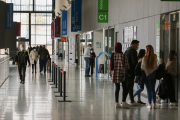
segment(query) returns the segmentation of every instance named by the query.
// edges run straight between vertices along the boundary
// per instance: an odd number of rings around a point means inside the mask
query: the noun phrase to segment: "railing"
[[[9,61],[10,57],[7,55],[0,55],[0,89],[2,86],[9,77]]]

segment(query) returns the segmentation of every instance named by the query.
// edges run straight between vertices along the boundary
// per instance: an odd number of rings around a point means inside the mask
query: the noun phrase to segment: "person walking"
[[[174,80],[177,78],[178,78],[178,76],[176,72],[175,71],[175,61],[177,58],[177,53],[175,50],[171,50],[173,51],[170,51],[169,55],[169,59],[166,65],[166,69],[169,74],[171,75],[171,79],[169,79],[163,78],[166,79],[167,86],[168,92],[169,93],[171,94],[168,94],[168,95],[170,99],[170,104],[168,105],[176,105],[174,106],[178,105],[177,101],[175,99],[175,91],[173,81]]]
[[[129,65],[128,61],[127,56],[123,54],[122,49],[122,44],[120,43],[116,43],[115,48],[115,53],[112,53],[110,60],[110,68],[109,68],[111,79],[112,82],[115,83],[116,88],[115,93],[115,101],[116,103],[115,108],[120,107],[119,100],[120,83],[122,83],[123,86],[123,94],[122,103],[121,107],[124,108],[129,108],[129,106],[126,102],[126,88],[125,84],[123,84],[125,82],[123,82],[125,74],[125,68],[128,69],[129,69]]]
[[[21,82],[20,80],[20,83],[24,84],[25,82],[25,76],[27,63],[28,61],[30,67],[30,62],[28,53],[25,49],[24,51],[24,46],[22,43],[20,46],[20,49],[17,53],[15,59],[15,65],[18,65],[18,70]]]
[[[142,58],[144,57],[145,53],[145,49],[140,49],[138,56],[138,64],[136,65],[135,72],[135,82],[137,89],[133,94],[133,97],[137,96],[137,103],[144,105],[147,104],[142,102],[140,96],[141,98],[141,93],[144,89],[144,79],[145,79],[147,78],[140,74],[142,73],[141,66]]]
[[[30,53],[33,49],[31,46],[30,44],[27,50],[28,54],[30,54]]]
[[[96,55],[93,48],[91,46],[90,51],[90,67],[91,71],[89,72],[91,72],[91,76],[93,76],[93,70],[95,66],[95,61]]]
[[[126,85],[127,94],[127,96],[129,92],[130,100],[131,100],[130,105],[132,106],[136,106],[141,104],[135,102],[134,100],[133,93],[134,84],[135,74],[135,68],[138,62],[137,53],[137,51],[139,47],[139,41],[137,40],[133,40],[131,43],[131,47],[127,48],[127,50],[125,52],[126,57],[127,55],[128,61],[130,68],[127,72],[129,73],[127,75],[126,73],[125,80],[124,84],[126,84],[125,87]]]
[[[48,59],[50,59],[50,56],[48,51],[45,47],[45,44],[44,46],[43,44],[42,49],[41,48],[39,52],[40,58],[40,72],[42,72],[43,70],[44,67],[44,74],[46,73],[46,64]]]
[[[141,64],[141,68],[144,72],[141,73],[146,75],[145,83],[147,90],[148,101],[149,105],[146,107],[150,109],[153,107],[154,107],[155,109],[159,107],[156,104],[156,95],[155,91],[156,77],[156,70],[158,69],[157,58],[156,54],[154,54],[154,49],[151,45],[147,45],[146,48],[146,55],[144,56]],[[153,101],[153,105],[152,104]]]
[[[32,65],[32,73],[35,71],[36,74],[36,65],[39,58],[39,56],[38,51],[37,53],[35,46],[32,51],[30,53],[29,58],[30,56],[30,61]]]
[[[90,63],[90,47],[92,47],[92,45],[90,43],[86,49],[85,48],[84,55],[84,59],[86,63],[85,73],[85,77],[90,77],[89,73]]]

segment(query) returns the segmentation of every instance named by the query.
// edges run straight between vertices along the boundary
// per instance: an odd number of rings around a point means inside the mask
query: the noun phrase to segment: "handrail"
[[[4,60],[1,62],[0,63],[1,64],[2,64],[11,58],[12,57],[8,57],[8,58]]]

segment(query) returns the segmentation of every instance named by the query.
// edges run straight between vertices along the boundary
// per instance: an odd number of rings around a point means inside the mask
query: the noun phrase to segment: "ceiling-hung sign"
[[[52,22],[51,25],[51,39],[54,39],[55,38],[55,34],[54,36],[55,32],[54,27],[54,22]]]
[[[6,29],[13,29],[13,3],[6,3]]]
[[[21,36],[21,22],[17,22],[17,26],[16,37],[19,36],[17,37]]]
[[[82,4],[82,0],[75,0],[75,4],[73,5],[75,5],[74,10],[75,8],[75,30],[77,31],[81,31],[81,18]]]
[[[108,0],[98,0],[98,23],[108,23]]]
[[[68,11],[64,10],[62,12],[62,35],[67,35],[67,12]]]
[[[55,22],[55,37],[60,37],[60,17],[56,17]]]
[[[73,0],[71,2],[71,32],[77,32],[77,30],[75,28],[75,1]]]

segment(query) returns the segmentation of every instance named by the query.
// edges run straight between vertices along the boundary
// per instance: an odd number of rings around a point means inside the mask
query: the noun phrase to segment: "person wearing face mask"
[[[48,51],[45,47],[45,44],[44,46],[43,44],[42,49],[41,48],[39,52],[40,58],[40,72],[42,72],[43,70],[44,67],[44,74],[46,73],[46,64],[48,59],[50,59],[50,56]]]
[[[127,96],[129,92],[130,100],[131,100],[130,105],[132,106],[136,106],[141,104],[135,102],[134,100],[133,93],[134,82],[135,76],[135,68],[138,62],[137,51],[139,47],[139,41],[137,40],[133,40],[131,43],[131,47],[127,48],[126,52],[125,50],[125,55],[127,56],[129,65],[130,67],[131,68],[127,70],[125,76],[124,84],[127,84],[124,86],[128,87],[126,88],[127,92],[126,90],[127,94],[126,92]]]
[[[30,56],[30,61],[32,65],[32,74],[34,71],[34,69],[36,74],[36,65],[39,58],[38,51],[37,53],[35,46],[32,51],[30,53],[29,58]]]
[[[95,61],[96,55],[93,48],[91,46],[90,49],[90,68],[88,68],[92,70],[91,71],[89,70],[91,72],[91,76],[93,76],[93,70],[95,66]]]
[[[15,59],[15,65],[18,65],[18,69],[20,78],[21,81],[19,82],[23,84],[25,83],[25,74],[26,70],[27,62],[29,63],[29,68],[30,66],[30,62],[28,53],[25,49],[24,51],[24,46],[22,43],[20,46],[20,49],[17,53]]]

